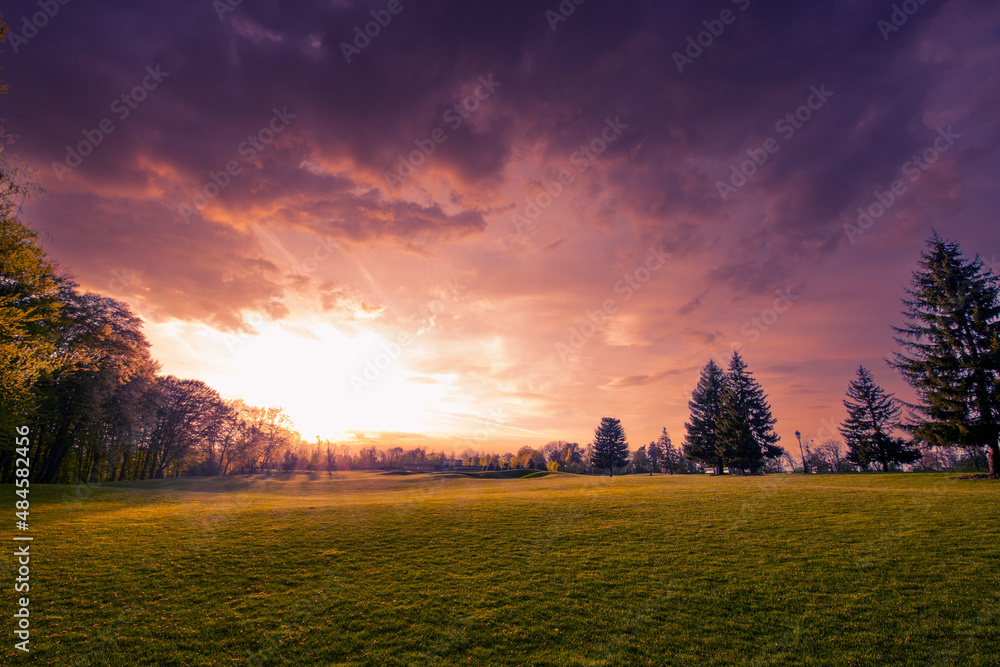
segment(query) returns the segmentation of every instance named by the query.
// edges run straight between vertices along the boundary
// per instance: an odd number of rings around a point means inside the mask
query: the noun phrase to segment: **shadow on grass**
[[[406,476],[411,475],[428,475],[438,479],[445,478],[499,479],[534,478],[544,477],[555,473],[548,471],[542,471],[527,469],[516,469],[512,470],[484,471],[465,471],[453,470],[431,471],[392,470],[379,472],[380,475]]]
[[[444,473],[436,473],[441,476],[458,476],[482,479],[498,479],[533,478],[544,477],[554,473],[547,471],[540,471],[528,469],[516,469],[512,470],[507,470],[468,472],[448,471]]]

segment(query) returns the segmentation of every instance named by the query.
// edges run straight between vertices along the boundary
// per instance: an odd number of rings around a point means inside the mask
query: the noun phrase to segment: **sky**
[[[2,7],[11,31],[0,58],[10,93],[0,98],[4,127],[16,138],[6,151],[32,170],[45,191],[23,209],[51,256],[85,288],[126,301],[140,316],[164,373],[204,380],[227,397],[284,407],[303,436],[379,445],[502,452],[559,439],[586,444],[604,415],[621,419],[633,450],[666,430],[681,443],[691,390],[710,358],[724,366],[737,348],[770,399],[781,443],[799,457],[794,433],[821,443],[846,416],[841,400],[860,363],[887,389],[909,400],[914,394],[884,361],[895,349],[891,326],[902,324],[900,299],[932,228],[996,265],[1000,200],[1000,6],[989,0],[774,2],[755,0],[675,2],[412,0],[326,1],[180,0],[171,3],[14,1]]]

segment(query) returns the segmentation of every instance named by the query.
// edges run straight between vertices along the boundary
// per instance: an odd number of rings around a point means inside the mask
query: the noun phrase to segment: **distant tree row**
[[[702,472],[700,466],[686,459],[679,448],[674,446],[665,427],[659,438],[639,447],[635,452],[631,454],[624,429],[619,419],[610,417],[604,417],[596,430],[593,441],[587,448],[584,460],[590,463],[582,470],[589,473],[607,471],[610,477],[616,472],[650,474],[661,472],[671,474]]]
[[[579,444],[560,441],[550,442],[538,449],[526,446],[515,453],[500,454],[467,448],[459,454],[434,451],[421,447],[405,450],[399,446],[383,449],[370,445],[355,450],[343,444],[318,440],[314,445],[302,442],[288,450],[280,467],[284,470],[370,470],[393,469],[426,470],[447,470],[461,467],[479,470],[504,470],[525,469],[583,473],[587,471],[584,461],[584,453]]]

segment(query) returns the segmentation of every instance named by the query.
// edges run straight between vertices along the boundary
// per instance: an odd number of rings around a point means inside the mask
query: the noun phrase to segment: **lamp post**
[[[803,466],[803,470],[804,474],[808,474],[809,472],[808,464],[806,459],[802,445],[800,432],[796,429],[795,435],[798,440],[800,448],[800,455],[802,458]]]

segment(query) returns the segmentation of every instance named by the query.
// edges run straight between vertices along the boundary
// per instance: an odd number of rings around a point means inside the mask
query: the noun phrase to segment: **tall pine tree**
[[[703,462],[715,467],[719,475],[728,461],[725,452],[720,448],[717,432],[717,424],[722,405],[722,395],[725,385],[725,373],[711,359],[701,372],[699,381],[688,404],[691,411],[690,422],[684,424],[687,432],[682,452],[689,459]]]
[[[849,383],[847,397],[843,402],[848,411],[848,417],[839,429],[849,449],[847,460],[866,469],[872,462],[878,462],[884,472],[889,470],[894,463],[909,463],[919,459],[920,453],[909,446],[903,439],[893,436],[892,431],[897,427],[901,409],[893,395],[887,393],[875,382],[871,373],[863,365],[857,369],[857,378]]]
[[[624,430],[619,420],[615,418],[604,417],[596,430],[591,455],[591,462],[597,469],[609,469],[609,475],[613,477],[614,468],[624,466],[628,461],[628,445]]]
[[[932,445],[986,447],[991,477],[1000,477],[1000,426],[1000,341],[997,336],[1000,317],[1000,279],[985,267],[978,256],[970,261],[963,256],[959,244],[945,240],[935,231],[922,255],[904,300],[906,325],[893,328],[902,352],[896,352],[890,362],[916,390],[921,402],[915,407],[919,414],[917,421],[909,427],[917,438]]]
[[[762,470],[766,459],[779,458],[785,452],[776,444],[779,438],[772,428],[776,422],[772,415],[769,404],[760,385],[753,377],[739,353],[734,351],[722,394],[717,429],[718,445],[732,465],[753,474]]]

